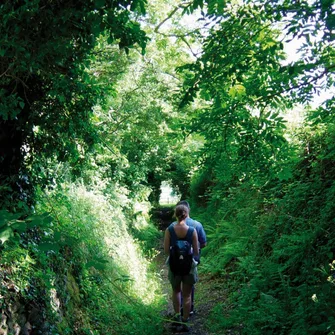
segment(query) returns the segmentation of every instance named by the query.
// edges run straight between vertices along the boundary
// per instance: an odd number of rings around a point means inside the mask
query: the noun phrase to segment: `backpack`
[[[168,229],[170,233],[171,239],[170,253],[169,262],[170,268],[173,274],[178,275],[186,275],[190,273],[192,265],[193,260],[192,245],[192,238],[194,230],[194,227],[189,227],[187,233],[185,237],[181,239],[178,238],[174,230],[174,226],[170,225]]]

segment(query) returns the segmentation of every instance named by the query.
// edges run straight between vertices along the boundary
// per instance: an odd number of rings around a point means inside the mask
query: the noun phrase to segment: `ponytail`
[[[175,215],[178,221],[179,222],[186,219],[187,218],[189,214],[189,210],[187,206],[183,205],[177,205],[175,211]]]

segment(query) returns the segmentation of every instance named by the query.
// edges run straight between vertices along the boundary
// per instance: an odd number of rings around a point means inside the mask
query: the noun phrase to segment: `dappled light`
[[[335,235],[334,224],[335,202],[335,48],[335,7],[332,1],[252,1],[193,0],[189,1],[102,0],[80,1],[32,0],[1,1],[0,9],[0,279],[1,335],[153,335],[165,335],[182,332],[198,335],[335,335]],[[179,200],[188,200],[175,210]]]

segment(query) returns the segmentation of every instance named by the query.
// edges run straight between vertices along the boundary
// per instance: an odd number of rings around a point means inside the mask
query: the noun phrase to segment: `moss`
[[[69,293],[71,298],[75,303],[79,304],[80,302],[80,291],[75,279],[71,273],[69,271],[67,275],[66,288]]]

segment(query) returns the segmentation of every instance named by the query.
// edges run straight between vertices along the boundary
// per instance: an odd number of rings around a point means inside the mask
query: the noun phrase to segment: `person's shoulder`
[[[174,227],[177,223],[178,222],[173,222],[165,229],[168,230],[172,228],[170,227]]]
[[[195,220],[191,218],[187,218],[186,222],[188,224],[186,225],[192,226],[196,228],[202,228],[202,224],[200,222]]]

